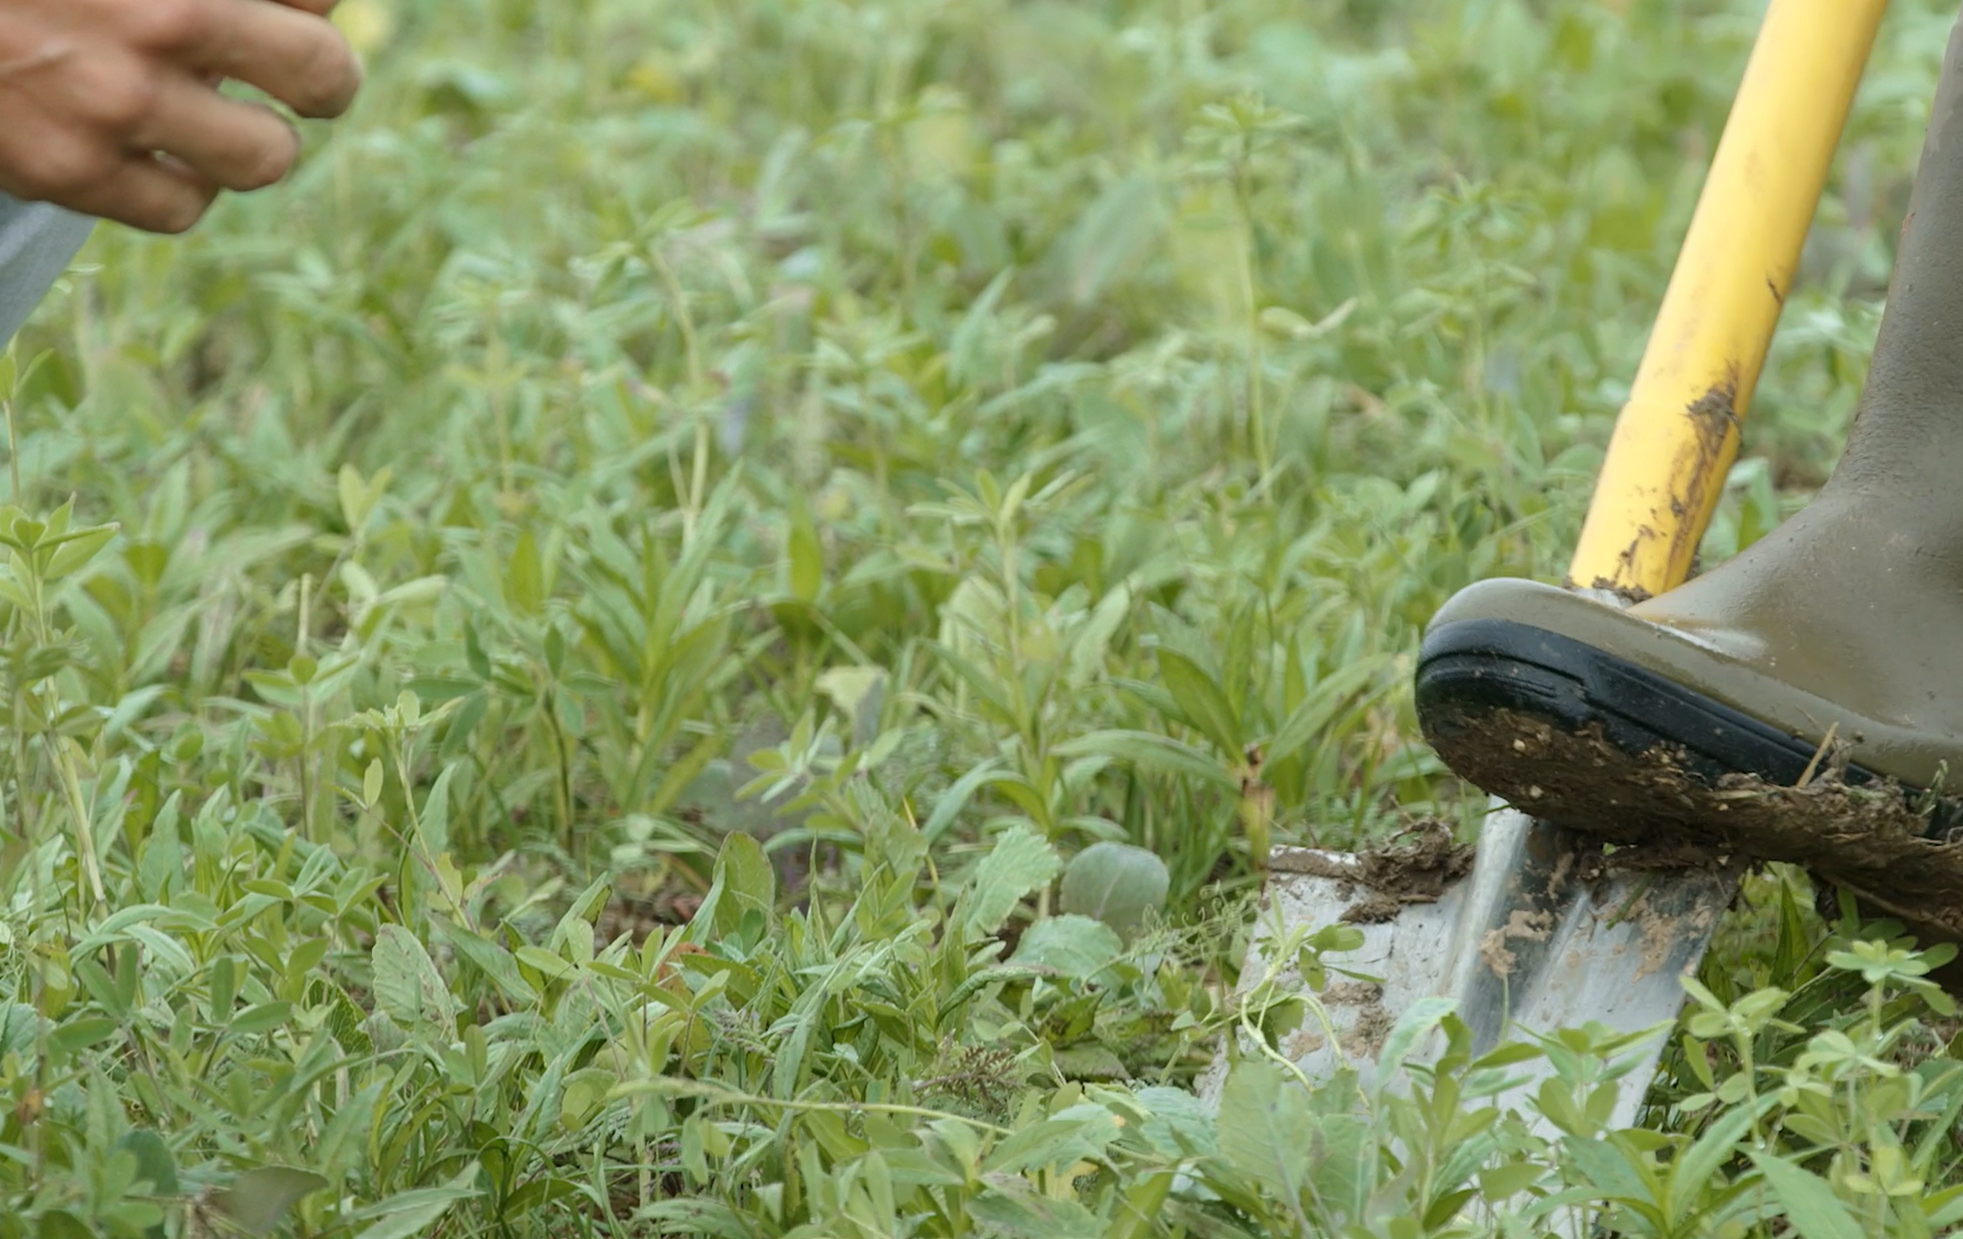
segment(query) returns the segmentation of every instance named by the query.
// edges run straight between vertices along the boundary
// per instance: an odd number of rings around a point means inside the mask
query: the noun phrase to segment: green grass
[[[0,616],[0,1237],[294,1232],[323,1237],[1543,1234],[1597,1218],[1618,1234],[1929,1235],[1961,1221],[1963,1077],[1918,958],[1821,924],[1792,874],[1759,879],[1725,931],[1639,1131],[1601,1131],[1614,1047],[1576,1032],[1535,1105],[1565,1135],[1551,1142],[1490,1107],[1505,1063],[1451,1055],[1407,1095],[1295,1090],[1259,1055],[1237,1070],[1218,1126],[1182,1091],[1235,1026],[1281,1037],[1302,1006],[1229,1001],[1251,918],[1252,857],[1270,840],[1345,846],[1438,813],[1473,831],[1481,809],[1418,740],[1407,685],[1418,630],[1452,591],[1490,574],[1557,578],[1756,25],[1749,0],[348,0],[370,51],[371,85],[352,119],[318,130],[292,184],[222,208],[183,242],[104,231],[17,345]],[[1891,14],[1705,557],[1713,562],[1761,535],[1826,475],[1857,396],[1949,18],[1941,0],[1902,0]]]

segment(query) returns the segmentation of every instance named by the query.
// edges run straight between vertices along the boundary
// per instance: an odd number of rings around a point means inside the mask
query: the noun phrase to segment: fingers
[[[159,88],[151,111],[134,145],[142,151],[166,151],[205,179],[229,190],[250,191],[274,184],[288,172],[299,152],[298,137],[289,126],[267,107],[230,100],[189,75],[172,75]]]
[[[89,215],[110,219],[147,231],[173,234],[185,232],[200,220],[219,192],[219,186],[192,170],[153,156],[131,155],[111,172],[68,195],[63,205]]]
[[[229,78],[257,88],[305,117],[334,117],[345,111],[360,85],[361,71],[352,50],[327,18],[337,0],[105,0],[108,11],[86,10],[70,27],[53,24],[91,52],[53,63],[18,102],[43,122],[23,132],[0,130],[0,183],[14,193],[155,232],[180,233],[200,220],[220,190],[250,191],[268,186],[288,174],[298,154],[298,136],[272,109],[226,97],[215,85]],[[76,16],[63,6],[81,0],[52,0],[54,17]]]
[[[343,114],[362,83],[358,61],[340,33],[320,15],[333,6],[325,0],[298,0],[292,4],[271,0],[208,0],[204,3],[177,5],[187,19],[166,34],[176,51],[201,70],[249,84],[282,101],[303,117],[326,118]]]

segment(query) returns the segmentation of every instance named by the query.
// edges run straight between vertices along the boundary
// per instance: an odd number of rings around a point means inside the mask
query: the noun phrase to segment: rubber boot
[[[1806,509],[1739,555],[1677,589],[1629,608],[1531,581],[1487,581],[1454,596],[1435,618],[1422,645],[1415,689],[1425,736],[1460,777],[1542,818],[1630,843],[1691,837],[1753,858],[1801,862],[1900,915],[1915,915],[1948,898],[1963,905],[1963,848],[1945,842],[1956,819],[1948,793],[1963,790],[1963,25],[1952,33],[1894,270],[1887,308],[1848,448],[1829,481]],[[1963,914],[1942,913],[1951,936],[1963,936]]]

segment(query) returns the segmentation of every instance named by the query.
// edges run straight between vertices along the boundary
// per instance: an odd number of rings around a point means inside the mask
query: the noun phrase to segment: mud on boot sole
[[[1917,807],[1927,796],[1857,766],[1829,768],[1814,745],[1571,638],[1509,621],[1479,620],[1445,625],[1427,637],[1418,662],[1417,701],[1425,736],[1457,775],[1535,816],[1621,845],[1687,845],[1709,849],[1714,863],[1729,857],[1799,864],[1924,934],[1963,941],[1963,842],[1950,842],[1963,824],[1963,802],[1946,798],[1924,813]]]

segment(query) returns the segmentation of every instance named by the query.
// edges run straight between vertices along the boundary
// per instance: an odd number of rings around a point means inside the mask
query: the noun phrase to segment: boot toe
[[[1637,843],[1683,834],[1734,842],[1756,859],[1814,861],[1827,812],[1809,825],[1787,805],[1792,829],[1783,833],[1771,809],[1734,813],[1752,790],[1833,786],[1838,794],[1872,787],[1891,806],[1888,830],[1943,838],[1963,820],[1958,804],[1925,793],[1940,777],[1952,746],[1944,736],[1922,735],[1867,718],[1778,679],[1710,639],[1651,622],[1639,614],[1569,591],[1527,581],[1496,580],[1470,587],[1440,610],[1421,646],[1415,685],[1418,714],[1426,739],[1459,777],[1538,816],[1618,842]]]
[[[1429,626],[1419,654],[1416,703],[1427,734],[1438,732],[1444,759],[1495,710],[1510,710],[1571,732],[1595,728],[1626,752],[1642,753],[1661,746],[1681,753],[1686,770],[1707,781],[1740,774],[1788,786],[1820,767],[1830,746],[1845,758],[1849,783],[1881,777],[1915,788],[1930,787],[1963,755],[1963,744],[1947,732],[1907,725],[1829,698],[1785,676],[1777,663],[1755,658],[1758,642],[1721,626],[1662,623],[1578,593],[1530,581],[1494,580],[1473,585],[1450,600]]]

